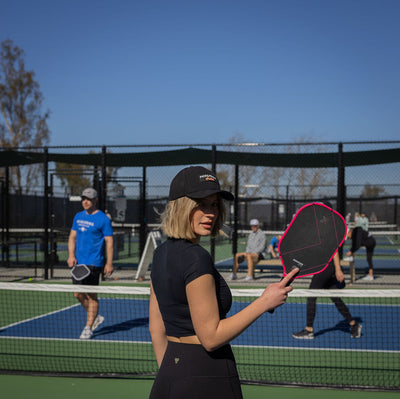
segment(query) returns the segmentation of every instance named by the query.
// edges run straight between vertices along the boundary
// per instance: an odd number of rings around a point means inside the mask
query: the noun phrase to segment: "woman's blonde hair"
[[[191,228],[190,216],[192,212],[198,205],[196,201],[186,197],[181,197],[168,203],[164,211],[161,216],[161,228],[166,236],[173,238],[191,240],[197,238],[197,236]],[[226,212],[222,198],[219,197],[218,206],[219,211],[217,220],[215,222],[210,236],[216,236],[221,228],[225,220]]]

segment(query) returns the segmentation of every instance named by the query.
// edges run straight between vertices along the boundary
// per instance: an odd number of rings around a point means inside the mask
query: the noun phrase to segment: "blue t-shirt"
[[[75,256],[79,264],[84,264],[99,267],[104,267],[104,237],[113,235],[113,231],[110,219],[100,210],[93,214],[88,214],[85,210],[76,214],[73,221],[72,230],[77,231]]]
[[[274,249],[278,248],[279,242],[278,238],[275,236],[271,239],[270,244]]]

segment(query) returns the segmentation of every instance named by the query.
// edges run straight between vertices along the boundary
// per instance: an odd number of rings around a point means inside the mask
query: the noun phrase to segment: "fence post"
[[[217,159],[216,148],[216,144],[212,145],[212,170],[215,175],[216,173],[216,163]],[[212,258],[213,262],[215,262],[215,237],[211,237],[210,240],[210,254]]]
[[[100,207],[101,211],[105,211],[106,207],[107,187],[107,172],[106,167],[107,159],[106,154],[107,156],[106,150],[106,146],[102,146],[102,172],[101,189],[100,201],[101,199]]]
[[[139,211],[140,213],[139,218],[140,222],[139,233],[139,250],[140,254],[139,258],[141,258],[143,254],[146,242],[146,231],[147,229],[146,210],[146,166],[143,166],[142,171],[142,181],[140,185],[141,188],[140,193],[140,204]]]
[[[3,214],[2,223],[3,221],[2,230],[2,265],[4,261],[4,254],[6,258],[6,266],[8,267],[10,266],[9,251],[9,245],[10,235],[9,231],[10,227],[10,177],[9,166],[6,166],[5,171],[5,181],[3,186],[4,192],[2,189],[2,208]]]
[[[235,185],[234,192],[235,197],[234,200],[234,226],[232,238],[232,251],[234,257],[237,252],[238,232],[238,221],[239,199],[239,166],[237,163],[235,166]]]
[[[345,178],[345,169],[343,159],[343,143],[339,143],[338,148],[338,172],[337,195],[337,210],[344,218],[346,213],[346,201]]]
[[[44,262],[44,279],[48,281],[49,275],[49,253],[48,249],[49,235],[49,196],[48,173],[48,149],[46,146],[44,149],[44,204],[43,213],[44,227],[43,240]]]
[[[346,214],[346,198],[345,175],[345,171],[343,159],[343,143],[339,143],[338,148],[338,172],[337,195],[337,210],[344,218]],[[341,259],[343,255],[343,246],[339,248],[339,255]]]

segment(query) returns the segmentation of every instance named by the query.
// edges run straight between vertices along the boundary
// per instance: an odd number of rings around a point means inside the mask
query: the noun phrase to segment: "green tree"
[[[35,79],[35,72],[25,69],[24,51],[8,39],[1,42],[0,53],[0,143],[3,149],[22,147],[30,148],[44,146],[49,142],[50,133],[47,123],[49,116],[49,111],[42,112],[42,106],[44,99],[39,84]],[[10,168],[10,181],[11,189],[27,193],[35,186],[39,178],[42,165],[35,164]]]

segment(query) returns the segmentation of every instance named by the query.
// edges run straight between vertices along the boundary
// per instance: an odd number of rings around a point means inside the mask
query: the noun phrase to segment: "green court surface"
[[[91,378],[49,377],[18,375],[0,375],[1,395],[2,399],[39,399],[54,397],[58,399],[65,399],[69,398],[80,399],[92,398],[101,399],[117,398],[122,399],[146,399],[149,395],[153,381],[152,379],[125,379]],[[322,389],[294,388],[246,385],[242,385],[244,399],[262,399],[266,398],[297,399],[394,399],[399,397],[399,393],[393,392],[349,391]]]
[[[88,376],[156,375],[157,367],[148,331],[148,289],[140,295],[139,288],[133,292],[126,286],[126,295],[122,294],[123,287],[97,287],[101,292],[102,309],[108,317],[108,323],[90,343],[78,339],[83,321],[79,306],[71,293],[75,288],[71,285],[44,285],[12,283],[12,289],[7,289],[7,283],[0,291],[0,302],[4,305],[0,314],[0,368],[3,372],[42,373],[59,376],[82,372]],[[254,381],[284,385],[311,386],[345,388],[400,389],[398,328],[400,296],[372,298],[372,290],[367,297],[362,296],[346,301],[357,309],[357,314],[368,328],[362,340],[342,339],[345,329],[338,314],[334,313],[335,318],[329,318],[332,313],[328,311],[331,306],[329,298],[320,298],[319,305],[325,318],[321,321],[322,330],[320,335],[311,346],[306,342],[294,342],[289,331],[294,331],[297,324],[295,316],[304,308],[305,298],[291,295],[286,306],[275,313],[273,323],[266,317],[261,318],[235,340],[233,347],[241,381]],[[246,297],[239,289],[232,306],[235,314],[254,297]]]

